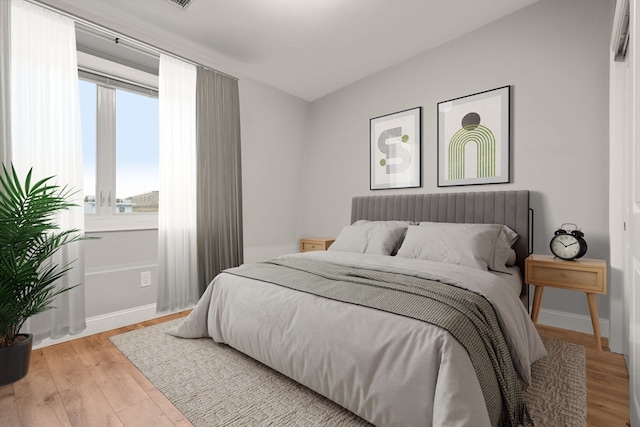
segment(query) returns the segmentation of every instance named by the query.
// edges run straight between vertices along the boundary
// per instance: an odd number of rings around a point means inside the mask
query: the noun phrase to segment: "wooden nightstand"
[[[535,290],[531,316],[533,322],[537,324],[544,287],[549,286],[564,289],[582,291],[586,293],[597,348],[601,351],[601,342],[599,322],[595,294],[606,294],[606,264],[605,260],[583,258],[571,261],[562,260],[549,255],[541,255],[533,254],[525,259],[525,282],[535,286]]]
[[[333,238],[312,237],[308,238],[300,238],[300,252],[315,251],[323,251],[329,248],[329,246],[336,240]]]

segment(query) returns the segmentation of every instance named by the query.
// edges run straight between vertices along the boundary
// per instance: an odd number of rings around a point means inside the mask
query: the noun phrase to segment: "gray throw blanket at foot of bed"
[[[519,382],[509,351],[492,306],[484,297],[468,290],[436,281],[398,274],[340,266],[313,260],[286,258],[242,266],[226,270],[227,273],[259,280],[339,301],[368,307],[427,322],[447,330],[467,350],[481,386],[492,425],[507,426],[516,426],[530,421]],[[499,384],[499,391],[491,386],[494,374]]]

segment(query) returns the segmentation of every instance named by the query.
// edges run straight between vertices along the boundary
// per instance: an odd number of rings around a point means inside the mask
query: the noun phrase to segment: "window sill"
[[[147,214],[140,213],[134,214],[123,214],[110,216],[100,217],[89,214],[85,216],[85,232],[90,233],[105,232],[124,231],[147,230],[158,229],[158,213]]]

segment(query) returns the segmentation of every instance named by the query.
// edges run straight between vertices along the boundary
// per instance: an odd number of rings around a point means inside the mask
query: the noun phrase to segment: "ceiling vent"
[[[190,5],[193,1],[194,0],[168,0],[172,3],[180,7],[181,9],[186,10]]]

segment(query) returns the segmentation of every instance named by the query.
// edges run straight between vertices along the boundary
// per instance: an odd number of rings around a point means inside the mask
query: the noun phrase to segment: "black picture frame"
[[[409,109],[370,119],[370,190],[422,187],[421,175],[422,139],[422,106]]]
[[[489,184],[510,183],[510,85],[493,89],[437,103],[438,125],[438,187]]]

